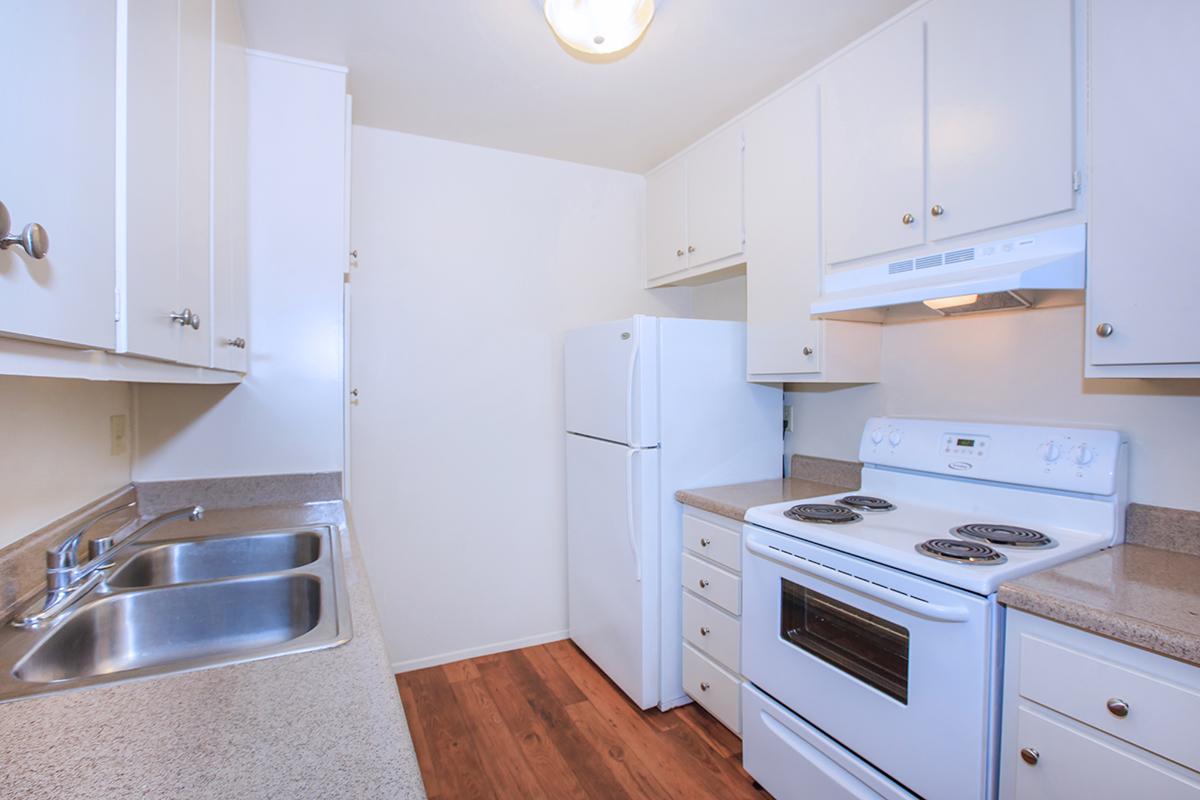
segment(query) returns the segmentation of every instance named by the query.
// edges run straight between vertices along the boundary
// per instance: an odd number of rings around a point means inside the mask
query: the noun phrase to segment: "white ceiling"
[[[250,47],[349,66],[355,123],[643,173],[912,2],[908,0],[659,0],[657,15],[643,39],[625,57],[607,62],[574,55],[558,44],[544,20],[538,0],[240,0]]]

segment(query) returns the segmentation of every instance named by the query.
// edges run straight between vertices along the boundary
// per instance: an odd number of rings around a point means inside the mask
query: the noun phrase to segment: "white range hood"
[[[1086,225],[1082,224],[910,258],[888,261],[825,275],[822,295],[809,309],[814,317],[873,322],[885,322],[1008,309],[1082,304],[1086,273]]]

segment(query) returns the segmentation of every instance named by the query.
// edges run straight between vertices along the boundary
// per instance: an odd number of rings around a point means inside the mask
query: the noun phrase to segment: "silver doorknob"
[[[11,234],[11,217],[6,207],[0,202],[0,249],[6,249],[14,244],[22,247],[30,257],[40,260],[47,255],[49,247],[49,237],[44,227],[37,223],[30,223],[25,226],[20,234]]]
[[[701,636],[707,636],[710,632],[710,628],[707,626],[700,626],[699,631]]]
[[[1130,709],[1129,705],[1125,701],[1118,698],[1110,698],[1106,703],[1106,707],[1110,713],[1119,718],[1124,718],[1128,716]]]
[[[685,255],[685,251],[682,249],[677,249],[676,253],[677,257],[681,257]]]
[[[1096,329],[1096,334],[1102,338],[1107,338],[1111,336],[1115,330],[1113,325],[1107,322],[1103,322],[1098,325]]]
[[[702,578],[697,582],[701,589],[709,587],[709,580]]]
[[[700,687],[701,691],[707,691],[710,687],[710,683],[705,681],[700,683]]]
[[[689,253],[694,253],[696,248],[693,246],[689,245],[687,249],[688,254]]]
[[[199,315],[191,311],[190,308],[185,308],[180,312],[172,312],[169,318],[184,327],[191,327],[197,330],[200,328],[201,321]]]
[[[909,213],[905,213],[902,217],[902,223],[905,225],[911,225],[915,220],[914,214]]]
[[[1039,762],[1040,755],[1037,750],[1029,747],[1025,747],[1020,750],[1020,755],[1023,761],[1030,765],[1035,765]]]
[[[708,547],[711,543],[711,539],[705,537],[700,539],[700,545],[703,547]]]
[[[931,215],[935,217],[942,216],[945,212],[944,207],[939,204],[934,204],[931,209]]]
[[[814,349],[810,346],[805,346],[802,350],[803,355],[810,356],[814,354]]]

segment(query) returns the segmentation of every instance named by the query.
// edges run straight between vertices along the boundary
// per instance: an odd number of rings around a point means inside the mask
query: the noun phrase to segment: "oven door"
[[[990,730],[994,700],[993,674],[996,613],[994,601],[748,524],[744,535],[742,671],[753,684],[887,776],[928,800],[985,800],[993,790]]]

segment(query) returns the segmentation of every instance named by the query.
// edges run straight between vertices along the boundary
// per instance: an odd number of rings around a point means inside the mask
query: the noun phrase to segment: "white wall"
[[[130,415],[130,393],[129,384],[0,376],[0,442],[4,443],[0,465],[0,548],[130,482],[131,445],[120,455],[110,455],[110,415]]]
[[[345,71],[254,54],[248,61],[249,130],[248,163],[249,376],[237,388],[158,385],[136,387],[138,425],[135,479],[146,480],[339,471],[343,463],[342,289],[345,264]]]
[[[351,375],[361,397],[352,410],[351,501],[391,659],[401,669],[563,636],[567,627],[561,338],[568,328],[638,313],[686,316],[690,309],[690,289],[649,292],[637,288],[642,282],[644,182],[640,176],[357,126],[353,138],[352,243],[361,255],[352,282]]]
[[[1083,380],[1083,307],[1073,307],[977,316],[886,326],[883,337],[883,382],[877,385],[802,388],[786,395],[794,407],[795,431],[786,443],[788,452],[855,460],[863,423],[870,415],[925,416],[972,420],[1056,423],[1116,428],[1128,434],[1130,441],[1130,499],[1137,502],[1200,510],[1200,381]]]
[[[738,276],[720,281],[696,286],[693,291],[693,316],[700,319],[710,319],[744,321],[747,315],[747,276]]]

